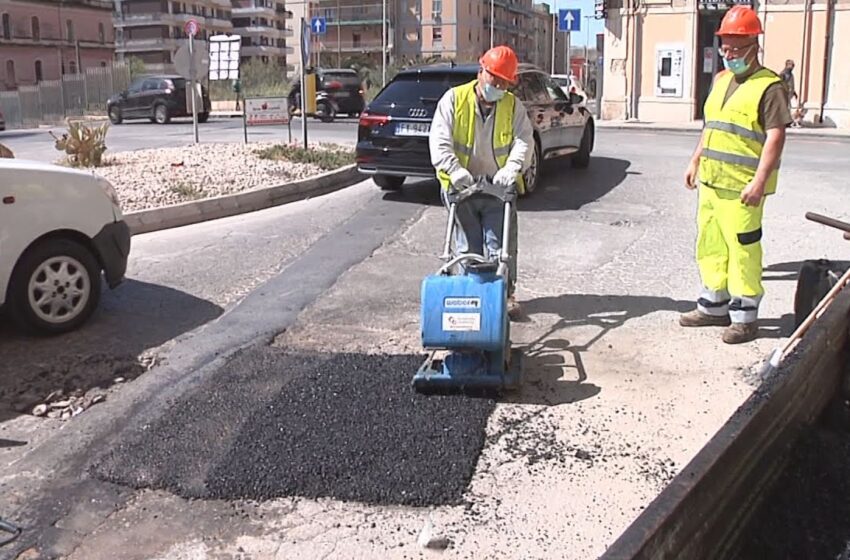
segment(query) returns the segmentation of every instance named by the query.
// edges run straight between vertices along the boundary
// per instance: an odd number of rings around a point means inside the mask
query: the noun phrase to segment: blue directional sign
[[[559,19],[558,30],[564,32],[580,32],[581,13],[581,9],[559,9]]]
[[[326,32],[326,19],[323,17],[312,17],[310,26],[312,32],[318,35],[325,34]]]

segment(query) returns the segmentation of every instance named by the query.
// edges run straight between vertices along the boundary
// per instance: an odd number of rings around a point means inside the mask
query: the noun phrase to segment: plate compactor
[[[421,288],[421,335],[423,348],[431,353],[412,379],[415,391],[426,393],[446,391],[491,391],[500,392],[517,388],[521,380],[522,353],[511,347],[507,302],[510,225],[511,205],[515,203],[517,195],[493,184],[489,178],[480,177],[474,185],[457,193],[448,193],[449,213],[442,260],[446,262],[437,273],[424,278]],[[502,249],[499,256],[468,253],[454,255],[451,251],[457,205],[472,196],[492,196],[504,202]],[[461,264],[465,273],[456,275],[450,271]],[[448,351],[443,357],[436,358],[437,351]]]

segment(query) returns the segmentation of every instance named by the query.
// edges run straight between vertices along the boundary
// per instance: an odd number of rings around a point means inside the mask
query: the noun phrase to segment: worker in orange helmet
[[[534,143],[532,126],[524,106],[509,90],[517,81],[518,58],[509,46],[496,46],[487,51],[479,60],[480,68],[476,79],[448,90],[438,102],[429,137],[431,160],[440,182],[443,201],[448,206],[448,194],[473,186],[476,177],[491,176],[493,183],[511,193],[524,194],[523,172],[529,167]],[[490,258],[498,258],[501,252],[504,207],[501,201],[490,196],[473,195],[457,205],[456,212],[455,245],[458,253],[472,252],[483,255],[485,245]],[[517,269],[517,213],[512,203],[510,220],[509,249],[508,314],[515,320],[520,311],[514,295]]]
[[[716,34],[721,38],[720,52],[725,68],[716,77],[704,107],[704,131],[684,176],[685,187],[699,191],[696,255],[702,283],[702,290],[695,310],[680,316],[680,325],[686,327],[726,326],[721,339],[730,344],[749,342],[757,337],[758,308],[764,292],[762,281],[762,220],[765,198],[776,191],[780,161],[785,141],[785,129],[792,122],[786,92],[780,77],[760,64],[758,36],[763,32],[760,20],[752,9],[738,5],[727,11]]]

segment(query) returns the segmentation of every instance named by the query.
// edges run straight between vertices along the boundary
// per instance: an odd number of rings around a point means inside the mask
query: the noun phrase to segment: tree
[[[146,72],[146,66],[144,61],[139,58],[135,56],[131,56],[126,59],[130,74],[130,78],[133,79],[140,75],[144,75]]]

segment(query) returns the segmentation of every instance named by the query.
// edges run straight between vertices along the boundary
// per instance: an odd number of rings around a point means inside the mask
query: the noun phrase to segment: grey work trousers
[[[491,196],[481,195],[474,195],[456,205],[456,225],[454,232],[455,254],[476,253],[491,259],[496,259],[501,255],[504,202]],[[508,296],[513,295],[517,276],[517,242],[518,238],[516,202],[511,205],[510,231],[508,248],[510,257],[509,263]],[[449,207],[445,190],[441,188],[441,198],[445,206]],[[486,246],[487,252],[483,252]]]

